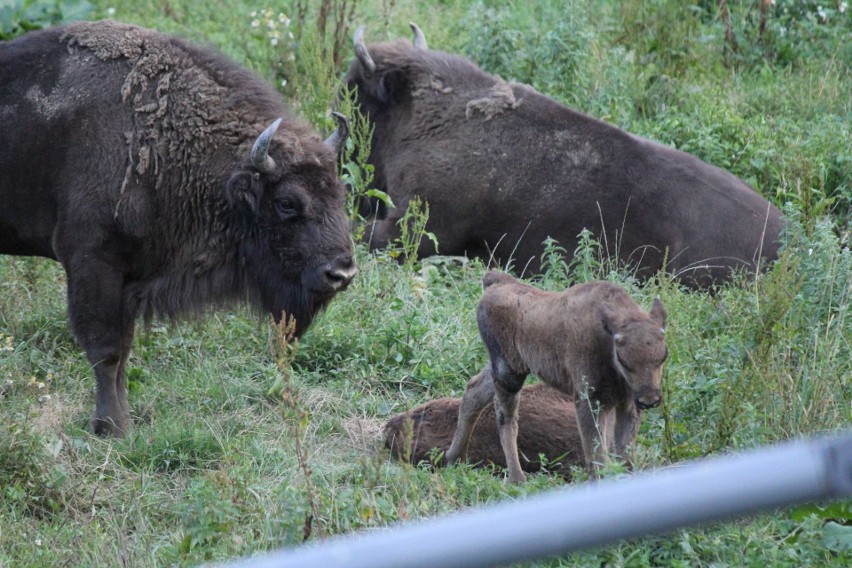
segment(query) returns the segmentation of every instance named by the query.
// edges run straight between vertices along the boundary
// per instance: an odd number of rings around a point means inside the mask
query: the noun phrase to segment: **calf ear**
[[[609,335],[614,335],[614,329],[613,331],[614,324],[609,314],[605,310],[601,309],[600,312],[601,321],[604,331]]]
[[[663,328],[666,326],[667,312],[665,308],[659,298],[655,298],[650,313],[650,317]]]
[[[260,175],[256,173],[251,173],[243,171],[234,174],[228,181],[226,185],[226,193],[229,205],[233,208],[246,207],[255,214],[258,214],[260,199],[262,191],[262,185],[260,181]]]

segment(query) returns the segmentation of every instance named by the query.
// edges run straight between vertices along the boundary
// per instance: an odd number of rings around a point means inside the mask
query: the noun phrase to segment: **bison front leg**
[[[596,476],[598,466],[604,462],[606,451],[604,431],[606,424],[602,424],[599,420],[600,410],[593,399],[589,397],[580,397],[576,402],[576,414],[587,470],[591,475]]]
[[[495,392],[490,363],[482,371],[471,379],[467,384],[459,410],[456,430],[450,447],[444,457],[447,464],[455,463],[459,459],[466,458],[470,438],[473,430],[483,410],[494,398]]]
[[[626,462],[628,468],[632,469],[633,465],[629,453],[632,446],[638,433],[639,426],[641,422],[641,412],[632,401],[628,402],[624,402],[616,407],[615,416],[614,444],[613,451],[615,455]]]
[[[96,408],[93,423],[94,432],[99,435],[121,436],[128,431],[129,415],[124,371],[133,335],[133,317],[124,308],[122,298],[123,276],[108,263],[97,260],[90,254],[75,254],[65,265],[68,278],[68,302],[69,316],[74,333],[84,349],[95,373],[96,383]]]

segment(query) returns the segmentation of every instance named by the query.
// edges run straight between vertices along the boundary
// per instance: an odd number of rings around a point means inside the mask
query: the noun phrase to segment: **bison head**
[[[238,260],[249,295],[278,321],[283,317],[295,318],[297,336],[306,330],[317,311],[324,307],[336,293],[345,289],[356,273],[345,210],[344,186],[335,173],[336,156],[348,133],[348,123],[342,115],[335,113],[339,128],[324,142],[289,132],[278,132],[282,119],[275,120],[254,142],[248,159],[230,175],[225,187],[229,208],[240,230]]]
[[[348,88],[357,90],[359,106],[373,117],[392,111],[398,106],[407,104],[418,89],[441,89],[445,87],[444,83],[460,86],[471,81],[481,81],[490,84],[495,81],[464,58],[437,51],[430,51],[423,33],[417,25],[410,23],[415,38],[412,43],[401,41],[373,44],[368,48],[364,41],[364,25],[358,28],[354,36],[354,48],[356,57],[352,62],[345,78]],[[446,92],[452,92],[452,87],[446,87]]]
[[[617,315],[603,314],[604,327],[612,336],[612,363],[617,372],[626,381],[638,408],[644,409],[658,406],[662,400],[661,379],[662,367],[668,355],[665,339],[666,311],[659,299],[655,299],[651,312],[647,318],[620,321]]]

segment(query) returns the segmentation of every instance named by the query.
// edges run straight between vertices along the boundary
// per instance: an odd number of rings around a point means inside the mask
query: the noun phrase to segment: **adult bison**
[[[0,254],[45,256],[61,262],[67,275],[70,324],[93,366],[97,381],[94,429],[96,433],[120,435],[127,431],[129,418],[125,372],[137,315],[173,317],[202,311],[207,304],[246,299],[280,319],[284,313],[296,320],[297,334],[305,331],[316,312],[348,284],[356,272],[344,208],[344,187],[335,174],[336,150],[345,136],[345,123],[325,142],[289,114],[274,88],[220,55],[165,34],[105,20],[37,31],[0,46]]]
[[[436,234],[442,254],[494,257],[501,265],[511,258],[517,268],[539,271],[543,240],[551,236],[571,251],[584,227],[592,231],[605,246],[608,254],[636,267],[643,277],[664,267],[690,286],[705,286],[729,277],[733,269],[754,270],[761,259],[775,259],[783,221],[778,210],[737,177],[683,152],[634,135],[570,109],[521,84],[509,83],[486,73],[462,57],[428,49],[423,34],[414,24],[415,43],[401,42],[364,45],[362,26],[355,34],[355,57],[346,76],[347,86],[357,89],[357,102],[375,125],[370,160],[375,167],[377,187],[389,194],[399,208],[388,211],[379,206],[371,245],[381,247],[398,235],[397,224],[413,195],[429,201],[431,216],[426,228]],[[435,252],[432,242],[424,242],[419,252],[426,256]]]

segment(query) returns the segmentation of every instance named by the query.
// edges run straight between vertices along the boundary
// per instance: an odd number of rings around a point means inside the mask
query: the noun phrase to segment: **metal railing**
[[[418,522],[406,523],[378,532],[356,533],[228,564],[228,568],[269,568],[274,567],[339,568],[486,567],[548,557],[611,543],[623,539],[661,533],[680,527],[734,518],[773,508],[852,496],[852,431],[836,437],[790,442],[738,454],[695,461],[659,470],[642,472],[626,478],[566,487],[521,500]]]

